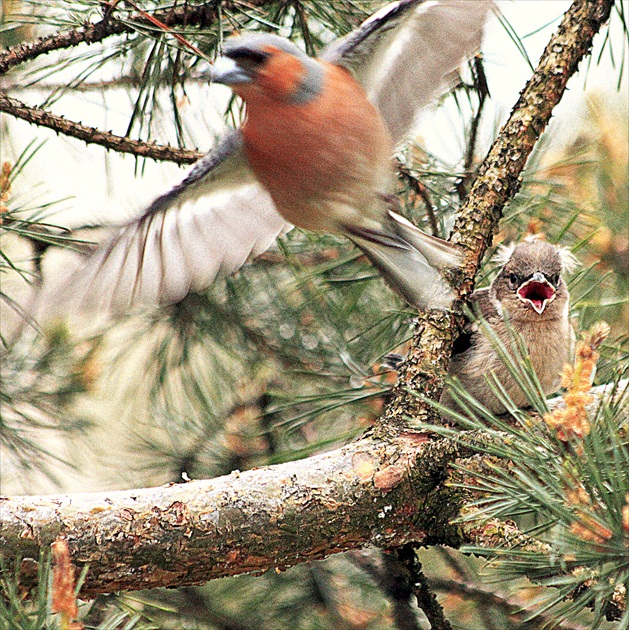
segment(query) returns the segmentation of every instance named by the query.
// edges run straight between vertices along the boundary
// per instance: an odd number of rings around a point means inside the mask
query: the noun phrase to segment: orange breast
[[[247,158],[258,179],[269,191],[282,215],[296,225],[309,229],[335,231],[335,224],[344,221],[342,216],[335,216],[345,205],[357,208],[373,206],[374,196],[387,190],[392,170],[391,164],[392,146],[388,133],[377,110],[369,103],[363,89],[344,69],[327,64],[322,94],[303,105],[270,98],[258,92],[245,99],[247,106],[247,119],[242,129]]]

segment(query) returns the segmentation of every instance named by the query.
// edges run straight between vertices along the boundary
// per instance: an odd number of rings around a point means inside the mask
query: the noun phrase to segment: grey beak
[[[211,76],[212,82],[229,85],[248,83],[252,81],[251,76],[232,59],[224,56],[216,59],[213,65]]]
[[[548,281],[544,274],[541,272],[535,272],[530,280],[534,282],[544,283],[548,283]]]

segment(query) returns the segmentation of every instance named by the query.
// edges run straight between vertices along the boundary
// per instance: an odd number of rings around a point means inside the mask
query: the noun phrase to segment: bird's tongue
[[[555,291],[552,286],[546,283],[531,281],[524,285],[518,290],[518,294],[522,299],[527,300],[531,303],[536,312],[540,313],[545,309],[546,301],[553,298],[555,294]]]

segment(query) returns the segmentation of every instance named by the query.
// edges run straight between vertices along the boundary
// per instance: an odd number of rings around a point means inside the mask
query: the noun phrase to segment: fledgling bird
[[[506,319],[524,342],[545,396],[552,394],[559,389],[563,365],[571,360],[574,348],[575,334],[569,319],[569,292],[561,274],[572,270],[577,262],[569,251],[536,238],[530,238],[512,247],[502,247],[495,258],[503,266],[489,288],[476,290],[471,298],[473,310],[479,312],[507,349],[513,345],[513,336],[505,322]],[[517,407],[526,407],[529,403],[524,393],[511,376],[488,337],[482,333],[477,324],[471,324],[455,343],[448,376],[457,377],[467,391],[491,412],[499,415],[506,410],[491,390],[485,376],[493,372]],[[442,396],[441,403],[451,408],[458,408],[447,387]]]
[[[395,288],[414,306],[447,307],[455,295],[441,272],[460,263],[460,253],[453,245],[429,236],[392,211],[393,168],[391,161],[394,149],[408,137],[420,108],[445,90],[458,66],[478,50],[492,0],[399,0],[382,9],[346,37],[333,44],[317,59],[311,58],[289,41],[266,33],[228,39],[213,69],[214,81],[229,85],[246,103],[246,119],[242,127],[228,134],[213,151],[196,163],[186,177],[78,263],[59,285],[43,286],[35,317],[49,320],[58,313],[87,310],[123,313],[136,304],[169,304],[208,287],[218,274],[229,274],[270,247],[276,237],[296,225],[307,229],[344,234],[356,243]]]

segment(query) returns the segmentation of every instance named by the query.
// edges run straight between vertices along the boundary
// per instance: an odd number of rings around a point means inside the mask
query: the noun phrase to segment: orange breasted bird
[[[122,312],[139,303],[174,303],[209,286],[218,274],[229,274],[270,247],[277,236],[295,225],[305,229],[346,235],[361,249],[393,287],[413,306],[447,309],[455,295],[441,272],[460,263],[460,253],[454,245],[427,235],[391,210],[394,180],[393,150],[409,136],[420,108],[446,90],[459,65],[478,50],[492,0],[402,0],[384,7],[349,35],[330,46],[318,59],[312,58],[286,39],[262,33],[228,39],[213,68],[213,80],[230,86],[246,105],[246,118],[241,128],[231,132],[207,155],[196,163],[184,179],[161,196],[82,260],[61,287],[43,287],[38,314],[85,309]]]

